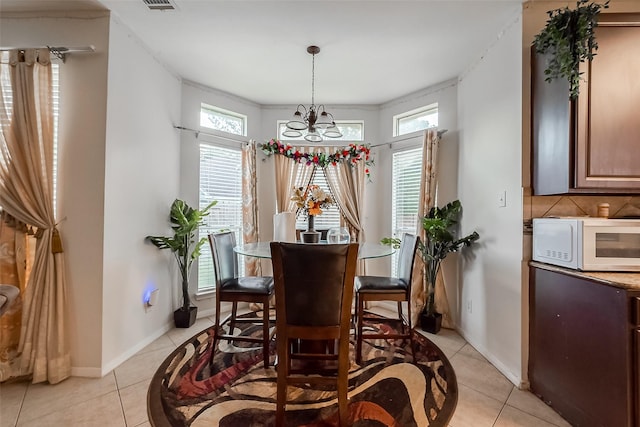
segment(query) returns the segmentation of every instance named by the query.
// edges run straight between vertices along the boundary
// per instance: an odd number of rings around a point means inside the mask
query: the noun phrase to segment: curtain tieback
[[[52,233],[52,237],[51,250],[53,254],[60,253],[64,253],[63,249],[59,231],[58,230],[55,226]]]
[[[51,247],[51,253],[53,254],[60,253],[64,253],[63,249],[59,231],[55,225],[52,232]],[[42,238],[46,229],[44,228],[38,228],[35,234],[35,238],[38,239]]]

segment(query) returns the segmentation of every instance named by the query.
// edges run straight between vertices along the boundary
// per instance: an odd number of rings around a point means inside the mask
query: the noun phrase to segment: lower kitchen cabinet
[[[633,287],[613,286],[574,271],[566,271],[558,267],[542,268],[540,263],[532,263],[530,271],[530,337],[528,373],[531,391],[553,408],[574,426],[595,427],[640,427],[640,290]]]

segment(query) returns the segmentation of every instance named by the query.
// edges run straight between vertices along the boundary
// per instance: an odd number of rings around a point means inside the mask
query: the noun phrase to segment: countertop
[[[587,272],[565,268],[535,261],[531,261],[529,264],[530,266],[582,278],[594,280],[602,283],[608,285],[629,290],[636,290],[640,291],[640,273],[628,272]]]

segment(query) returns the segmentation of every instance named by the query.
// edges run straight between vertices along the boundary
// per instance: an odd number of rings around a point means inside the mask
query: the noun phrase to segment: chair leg
[[[231,315],[229,321],[229,330],[228,334],[233,336],[234,332],[235,324],[237,313],[237,301],[233,301],[232,304],[232,310]],[[228,342],[231,343],[233,339],[228,339]]]
[[[277,389],[276,412],[276,426],[284,426],[285,409],[287,397],[287,385],[288,365],[288,360],[279,360],[277,372]],[[284,359],[288,359],[285,355]]]
[[[214,332],[212,341],[211,364],[213,366],[213,361],[217,347],[218,337],[219,337],[220,321],[220,311],[221,303],[218,297],[216,297],[216,305],[215,303],[216,308],[214,326]]]
[[[356,319],[357,326],[356,337],[356,363],[361,365],[362,359],[362,344],[363,336],[362,338],[363,322],[363,299],[361,294],[357,293],[356,296],[356,308],[357,312]]]
[[[337,383],[337,392],[339,411],[340,426],[345,427],[349,425],[348,396],[348,369],[349,371],[348,361],[340,361]]]
[[[269,312],[268,301],[263,302],[263,364],[266,369],[269,365]]]

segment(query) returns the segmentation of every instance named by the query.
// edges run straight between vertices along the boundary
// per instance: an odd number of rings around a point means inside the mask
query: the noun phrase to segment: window
[[[52,81],[53,122],[54,129],[53,140],[53,163],[52,167],[53,179],[53,202],[54,216],[56,215],[57,209],[57,191],[58,151],[58,133],[59,111],[59,96],[60,92],[59,81],[59,70],[60,66],[56,63],[51,63]],[[2,77],[4,78],[0,83],[4,97],[4,101],[9,117],[11,116],[13,104],[13,95],[8,73]]]
[[[246,128],[247,116],[203,103],[201,104],[200,121],[200,126],[209,128],[237,135],[246,136]]]
[[[322,214],[315,217],[314,226],[316,230],[323,230],[335,227],[339,227],[340,225],[341,214],[337,204],[335,202],[331,207],[324,209]],[[316,168],[315,170],[310,184],[315,184],[320,186],[327,194],[331,194],[325,175],[324,170],[320,168]],[[296,229],[307,230],[307,217],[301,213],[296,216]]]
[[[438,104],[431,104],[431,105],[423,107],[397,115],[393,117],[393,136],[399,136],[433,127],[438,127]]]
[[[343,136],[339,138],[326,138],[325,141],[364,141],[364,121],[350,122],[340,122],[336,121],[336,125],[342,134]],[[278,137],[281,141],[302,140],[308,131],[305,130],[301,131],[303,136],[293,138],[284,136],[283,133],[286,129],[286,125],[287,121],[278,121]]]
[[[393,236],[397,238],[402,238],[403,234],[408,233],[415,234],[417,231],[418,210],[422,161],[422,148],[416,148],[393,153],[392,164],[392,228]],[[392,256],[392,276],[397,276],[397,263],[398,251]]]
[[[205,219],[205,224],[199,228],[199,237],[205,237],[212,232],[223,231],[233,231],[236,235],[236,242],[242,242],[242,167],[241,150],[208,144],[200,144],[199,209],[206,207],[213,199],[218,202],[213,208]],[[201,255],[198,259],[198,290],[202,291],[215,286],[212,257],[208,241],[201,249]],[[244,270],[243,257],[239,257],[240,274]]]

